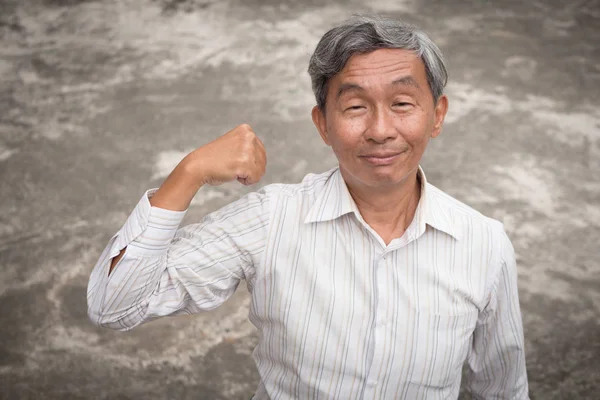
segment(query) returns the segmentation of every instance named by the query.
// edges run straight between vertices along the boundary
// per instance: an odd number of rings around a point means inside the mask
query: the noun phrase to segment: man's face
[[[447,99],[444,95],[435,103],[427,81],[425,67],[422,60],[409,51],[397,49],[381,49],[370,53],[352,56],[341,72],[329,80],[325,116],[317,106],[313,110],[313,120],[325,143],[331,146],[338,159],[341,171],[346,181],[350,184],[376,188],[395,186],[401,183],[416,170],[430,138],[439,135],[447,107]]]

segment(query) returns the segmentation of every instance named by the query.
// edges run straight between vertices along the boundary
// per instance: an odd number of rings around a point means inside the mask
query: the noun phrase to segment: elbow
[[[141,320],[134,318],[129,314],[118,313],[103,310],[88,303],[88,317],[93,324],[100,327],[118,331],[128,331],[141,324]]]
[[[135,304],[127,301],[118,303],[112,302],[107,302],[105,298],[112,298],[115,292],[110,290],[107,284],[100,284],[90,278],[87,291],[87,314],[90,321],[95,325],[104,328],[121,331],[127,331],[132,329],[142,323],[144,314],[141,310],[147,309],[139,306],[141,304]]]

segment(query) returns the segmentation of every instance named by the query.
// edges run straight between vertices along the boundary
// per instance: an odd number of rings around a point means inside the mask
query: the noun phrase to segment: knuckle
[[[246,165],[250,160],[250,158],[247,152],[243,152],[239,155],[238,160],[239,164],[244,165]]]
[[[240,125],[239,124],[238,129],[244,132],[251,132],[252,130],[252,129],[249,124],[245,123],[244,123]]]
[[[247,138],[249,143],[253,145],[256,138],[257,138],[254,132],[250,131],[247,131],[246,134],[246,138]]]
[[[253,141],[254,133],[250,131],[240,131],[239,133],[239,137],[240,141],[244,147],[245,150],[251,149]]]

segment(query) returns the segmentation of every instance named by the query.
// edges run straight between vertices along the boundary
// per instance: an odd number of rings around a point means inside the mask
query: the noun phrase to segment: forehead
[[[342,84],[348,82],[359,83],[357,84],[375,81],[383,81],[380,83],[391,83],[395,79],[402,76],[412,76],[419,84],[427,82],[425,66],[422,60],[413,52],[409,50],[399,49],[380,49],[369,53],[353,55],[347,62],[342,71],[332,78],[332,83]]]

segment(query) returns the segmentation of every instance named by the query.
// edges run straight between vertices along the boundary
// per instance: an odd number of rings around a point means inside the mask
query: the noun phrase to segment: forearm
[[[201,171],[194,171],[193,168],[198,169],[196,161],[194,168],[187,156],[180,162],[150,199],[150,204],[155,207],[173,211],[183,211],[187,209],[197,192],[203,186]]]
[[[202,181],[197,178],[190,170],[189,160],[185,159],[180,162],[150,199],[150,206],[172,211],[186,211],[192,200],[202,185]],[[110,275],[114,269],[126,252],[126,248],[123,248],[118,255],[112,258],[108,274]]]
[[[160,276],[167,269],[166,256],[171,243],[185,214],[185,211],[171,211],[152,207],[149,200],[154,192],[148,191],[142,197],[118,233],[110,240],[93,269],[88,286],[88,310],[90,318],[97,324],[117,329],[128,329],[141,321],[132,321],[122,324],[119,318],[127,318],[129,308],[140,313],[150,293],[156,289]],[[108,273],[116,263],[116,259],[119,263],[112,273]],[[127,297],[134,292],[134,298]]]

